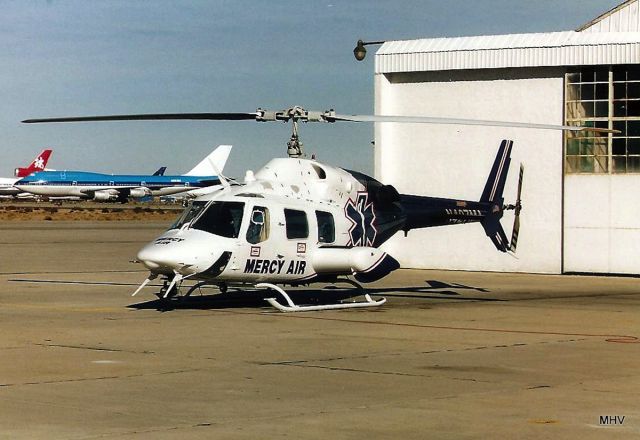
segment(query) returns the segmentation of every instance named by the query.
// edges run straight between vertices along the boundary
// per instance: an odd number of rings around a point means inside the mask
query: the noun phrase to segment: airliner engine
[[[138,188],[134,188],[129,191],[129,196],[135,198],[141,198],[149,196],[151,196],[151,191],[147,188],[142,187]]]
[[[103,202],[114,201],[118,198],[116,194],[112,194],[106,191],[98,191],[94,193],[93,198],[96,201]]]

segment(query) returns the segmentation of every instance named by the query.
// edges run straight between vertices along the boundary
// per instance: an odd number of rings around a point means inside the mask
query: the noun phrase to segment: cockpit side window
[[[207,202],[201,201],[195,201],[188,206],[182,213],[173,225],[170,226],[169,230],[174,229],[179,229],[185,224],[191,221],[202,211],[205,206]]]
[[[195,222],[191,227],[216,235],[229,238],[237,238],[242,223],[244,203],[240,202],[212,202],[203,213]]]
[[[252,211],[246,236],[247,242],[254,244],[262,242],[268,239],[269,235],[269,210],[265,207],[255,206]]]
[[[286,209],[284,211],[285,216],[286,230],[286,235],[288,239],[308,238],[308,223],[305,211]]]

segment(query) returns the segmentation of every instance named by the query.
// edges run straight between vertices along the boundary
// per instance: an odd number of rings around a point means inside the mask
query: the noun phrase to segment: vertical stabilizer
[[[166,166],[162,166],[164,167],[160,167],[157,171],[153,173],[153,176],[164,176],[164,174],[167,168]]]
[[[511,150],[514,142],[510,140],[503,140],[497,154],[492,168],[484,188],[480,201],[483,202],[490,202],[495,203],[501,206],[503,203],[503,192],[511,159],[510,158]]]
[[[503,140],[499,148],[493,165],[483,191],[480,202],[491,203],[492,207],[489,214],[483,219],[481,223],[486,234],[500,252],[506,252],[510,250],[510,243],[500,223],[500,219],[503,214],[503,193],[511,159],[510,157],[513,141],[509,140]]]
[[[221,173],[226,163],[232,147],[231,145],[220,145],[191,170],[184,175],[189,176],[216,176]]]
[[[32,173],[45,170],[48,161],[52,151],[51,149],[44,149],[30,164],[30,165],[24,168],[15,168],[15,177],[25,177]]]

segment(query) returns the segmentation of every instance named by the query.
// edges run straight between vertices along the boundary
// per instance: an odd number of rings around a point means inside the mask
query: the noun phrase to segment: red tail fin
[[[24,168],[15,168],[15,177],[24,177],[34,172],[40,171],[44,170],[51,154],[53,150],[49,149],[45,149],[34,159],[28,167]]]

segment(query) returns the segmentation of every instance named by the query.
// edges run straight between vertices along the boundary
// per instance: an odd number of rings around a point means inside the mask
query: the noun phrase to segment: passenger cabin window
[[[318,243],[333,243],[335,240],[335,225],[333,216],[331,213],[320,211],[316,211],[316,216],[318,227]]]
[[[291,239],[308,238],[308,223],[305,211],[286,209],[284,211],[285,216],[286,230],[287,239]]]
[[[247,241],[252,244],[256,244],[267,240],[269,236],[269,213],[268,208],[257,206],[253,208],[246,236]]]
[[[192,227],[209,233],[228,238],[236,238],[238,237],[243,215],[244,203],[238,202],[212,202],[195,222]]]

